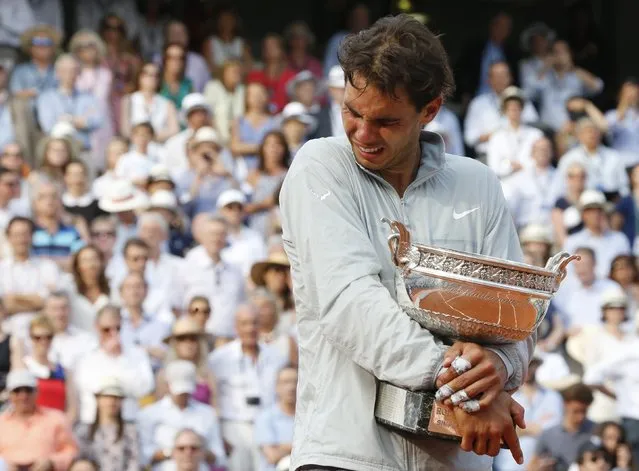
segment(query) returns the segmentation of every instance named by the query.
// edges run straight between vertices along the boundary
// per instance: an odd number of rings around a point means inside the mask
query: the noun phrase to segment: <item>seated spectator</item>
[[[172,327],[171,335],[164,339],[169,346],[164,362],[165,366],[176,360],[182,360],[192,362],[196,367],[197,379],[196,388],[192,395],[192,399],[214,407],[216,405],[215,380],[208,367],[207,360],[210,349],[211,336],[205,333],[203,326],[187,315],[177,320]],[[157,373],[155,397],[159,400],[167,393],[168,389],[165,368]]]
[[[99,208],[97,198],[91,193],[88,171],[85,163],[81,161],[72,161],[65,167],[64,180],[66,190],[62,195],[62,201],[64,209],[69,214],[80,217],[89,225],[96,217],[106,214]]]
[[[572,149],[579,146],[579,141],[577,124],[581,119],[588,118],[592,121],[602,134],[607,131],[607,122],[602,112],[591,102],[579,96],[575,96],[567,99],[565,105],[568,115],[568,119],[560,130],[555,133],[554,140],[557,151],[557,155],[563,155]]]
[[[204,444],[202,439],[198,433],[190,429],[183,429],[176,435],[171,456],[175,464],[175,471],[200,471],[204,465],[205,459],[205,455],[203,451]]]
[[[230,150],[235,158],[240,160],[245,167],[245,174],[235,175],[241,180],[245,177],[246,173],[258,167],[258,154],[260,144],[268,133],[277,128],[277,120],[269,113],[268,91],[267,86],[260,82],[251,82],[246,87],[246,108],[243,114],[231,125],[231,133]]]
[[[143,464],[155,470],[171,469],[172,445],[178,432],[186,427],[191,428],[203,437],[206,444],[204,452],[204,458],[208,466],[224,466],[226,459],[224,447],[220,430],[220,423],[214,408],[193,399],[192,395],[196,389],[196,367],[192,362],[181,360],[176,360],[167,365],[165,374],[168,385],[168,393],[164,398],[142,410],[137,421],[141,438],[142,448]]]
[[[45,299],[51,291],[55,291],[61,284],[59,268],[49,260],[33,256],[32,251],[33,223],[28,219],[16,217],[9,222],[6,230],[7,238],[12,250],[13,255],[11,259],[0,261],[0,294],[2,302],[8,316],[3,323],[3,330],[8,333],[20,338],[26,338],[28,334],[28,324],[39,310],[43,308]]]
[[[71,425],[63,413],[57,410],[40,407],[36,403],[38,393],[37,388],[37,381],[34,375],[26,370],[15,370],[10,373],[7,379],[7,388],[10,392],[10,398],[11,408],[0,414],[0,458],[6,462],[10,467],[19,468],[23,467],[36,470],[43,470],[66,471],[79,450],[72,434]]]
[[[228,225],[228,239],[229,245],[222,251],[222,258],[227,262],[241,267],[245,278],[250,274],[250,270],[253,264],[262,259],[266,258],[266,247],[264,241],[263,235],[256,231],[245,226],[243,222],[246,218],[246,213],[244,209],[247,204],[246,196],[241,191],[234,189],[229,189],[222,193],[218,199],[217,204],[217,208],[220,214],[226,221]]]
[[[620,444],[625,442],[625,432],[623,428],[618,422],[607,421],[599,424],[596,435],[600,440],[602,447],[606,455],[608,461],[614,462],[616,461],[617,449]]]
[[[477,96],[471,100],[464,123],[464,140],[469,147],[474,149],[477,156],[485,156],[491,135],[505,123],[500,110],[500,96],[512,83],[511,71],[507,63],[498,60],[489,67],[488,79],[491,91]],[[521,118],[522,123],[530,123],[538,121],[538,115],[531,102],[527,101],[523,106]]]
[[[558,245],[563,246],[567,237],[583,229],[583,224],[580,213],[578,209],[579,200],[585,188],[587,176],[585,167],[579,163],[574,163],[566,168],[565,177],[565,182],[566,189],[561,197],[556,200],[551,215],[554,237]],[[557,179],[557,173],[555,172],[554,178]],[[549,196],[554,199],[554,194]]]
[[[182,258],[187,250],[190,249],[193,243],[193,238],[188,230],[186,218],[182,213],[179,208],[177,197],[173,191],[161,189],[152,193],[150,200],[150,206],[148,212],[157,214],[164,219],[168,228],[168,240],[163,243],[168,246],[168,251],[171,255]],[[167,252],[167,247],[163,247],[163,252]],[[149,185],[156,185],[155,181]]]
[[[162,58],[162,74],[159,94],[172,102],[176,109],[179,109],[185,96],[191,93],[200,90],[195,90],[191,79],[186,76],[186,63],[187,51],[186,47],[176,43],[167,43],[164,47]]]
[[[75,137],[81,141],[84,150],[91,150],[91,134],[102,125],[104,119],[100,112],[100,104],[94,96],[88,93],[78,91],[75,84],[79,73],[79,64],[73,56],[67,54],[59,57],[56,61],[56,74],[59,84],[57,89],[48,90],[39,95],[37,101],[37,117],[43,132],[50,133],[56,123],[63,122],[70,122],[76,131]]]
[[[230,467],[234,469],[254,469],[258,467],[259,453],[254,434],[254,422],[259,413],[276,402],[276,390],[277,373],[287,362],[287,357],[281,356],[275,347],[261,343],[258,339],[259,332],[258,315],[254,306],[248,304],[239,306],[236,312],[236,328],[238,339],[215,350],[209,355],[209,365],[216,379],[219,397],[218,402],[224,439],[233,449],[229,461]],[[238,381],[234,378],[243,377],[245,381]]]
[[[164,44],[176,44],[181,46],[186,53],[185,62],[185,76],[189,78],[192,83],[194,92],[201,93],[207,82],[211,79],[211,74],[207,65],[205,58],[198,53],[188,50],[190,42],[189,31],[185,24],[179,21],[171,20],[166,25],[165,30]],[[156,63],[160,64],[160,57],[157,57]]]
[[[542,71],[549,55],[551,46],[556,37],[556,33],[552,30],[544,23],[536,22],[523,31],[520,37],[521,47],[524,53],[529,53],[528,57],[519,61],[519,78],[523,89],[527,96],[534,96],[534,90],[532,86],[536,78]]]
[[[149,122],[152,126],[157,142],[163,143],[180,131],[177,110],[181,108],[175,105],[172,101],[158,93],[160,82],[160,68],[152,63],[146,63],[142,67],[136,81],[136,91],[124,97],[122,102],[120,124],[120,135],[131,138],[132,123]]]
[[[312,55],[312,51],[315,44],[315,36],[305,21],[293,21],[286,29],[284,35],[288,48],[288,63],[290,68],[298,73],[304,70],[312,72],[314,76],[320,79],[323,77],[322,63]]]
[[[22,50],[31,60],[17,65],[11,75],[9,87],[12,94],[21,98],[36,99],[38,95],[46,91],[56,89],[57,83],[53,63],[57,50],[61,43],[62,37],[59,31],[52,27],[42,24],[31,28],[24,32],[20,39]]]
[[[308,70],[302,70],[295,75],[287,84],[287,92],[290,102],[300,102],[305,108],[308,113],[314,115],[318,113],[320,109],[320,105],[319,100],[324,91],[320,85],[319,78]]]
[[[121,156],[127,153],[129,145],[126,139],[119,137],[114,137],[107,146],[106,151],[106,169],[104,173],[93,181],[92,186],[92,192],[94,196],[99,199],[105,196],[109,188],[118,178],[115,174],[115,168]]]
[[[214,313],[210,318],[206,327],[206,331],[213,334],[218,338],[229,339],[235,338],[234,317],[236,308],[245,298],[244,281],[240,268],[222,261],[221,253],[226,245],[228,231],[226,222],[222,218],[206,215],[201,222],[201,226],[194,231],[194,235],[201,245],[191,250],[187,255],[179,278],[181,282],[180,291],[183,296],[184,305],[195,295],[206,296]]]
[[[626,294],[628,301],[627,313],[631,323],[635,322],[637,318],[637,310],[639,307],[639,269],[636,264],[636,258],[631,255],[619,255],[612,260],[610,271],[609,278],[619,284]]]
[[[601,133],[593,121],[587,118],[583,118],[577,124],[577,130],[580,146],[569,151],[561,157],[552,190],[554,196],[559,197],[564,193],[566,173],[568,168],[575,163],[583,165],[586,170],[588,178],[585,188],[598,190],[607,194],[611,200],[616,196],[626,196],[629,192],[629,184],[628,177],[623,164],[616,151],[601,145]]]
[[[280,131],[272,131],[265,136],[258,151],[258,167],[247,176],[246,182],[252,190],[251,200],[244,208],[249,217],[249,227],[264,237],[267,231],[268,212],[275,206],[276,191],[284,180],[291,157],[285,136]]]
[[[151,196],[158,191],[165,191],[174,192],[176,187],[169,170],[163,163],[157,163],[151,169],[146,188],[147,193]]]
[[[631,448],[628,443],[622,442],[617,447],[615,457],[615,466],[614,471],[633,471],[635,468],[634,464],[636,460],[633,457]]]
[[[144,312],[143,304],[147,294],[147,284],[142,273],[129,273],[122,281],[119,287],[121,296],[122,329],[121,333],[122,343],[126,345],[137,346],[143,349],[148,355],[154,370],[158,369],[166,354],[166,350],[163,340],[170,330],[170,325],[159,319],[155,313]]]
[[[519,430],[520,443],[525,461],[522,465],[516,463],[509,452],[503,449],[495,459],[494,467],[495,471],[519,471],[527,469],[526,465],[530,463],[536,447],[539,436],[546,430],[559,424],[563,414],[563,406],[560,394],[552,390],[545,388],[538,384],[536,377],[537,368],[544,362],[540,356],[535,356],[531,361],[524,383],[520,389],[513,394],[513,398],[525,408],[526,429]]]
[[[595,425],[586,418],[588,409],[593,400],[592,393],[588,387],[581,384],[576,384],[562,392],[563,402],[563,416],[560,423],[543,431],[539,436],[534,455],[531,460],[531,467],[538,466],[542,463],[557,467],[554,469],[566,469],[579,458],[579,449],[591,441]]]
[[[582,193],[579,202],[584,229],[567,237],[562,248],[572,254],[578,247],[589,247],[594,251],[597,262],[596,271],[598,277],[603,278],[608,277],[612,261],[617,255],[626,255],[631,253],[629,241],[621,232],[609,230],[604,210],[606,202],[604,194],[595,190],[587,190]]]
[[[24,147],[16,142],[12,142],[5,145],[4,148],[0,147],[0,166],[13,171],[20,177],[20,209],[26,213],[30,214],[30,206],[31,196],[30,186],[28,177],[32,171],[31,167],[26,162],[27,154],[30,159],[36,154],[28,154]]]
[[[208,298],[204,296],[194,296],[189,301],[184,317],[187,317],[191,319],[204,331],[211,315],[212,311]],[[208,349],[212,351],[212,348]]]
[[[135,424],[124,420],[122,414],[122,404],[125,394],[123,389],[116,378],[105,376],[98,385],[95,392],[97,408],[96,420],[91,424],[82,423],[76,427],[75,432],[79,445],[81,455],[97,462],[100,470],[123,471],[138,471],[140,467],[140,453],[138,435]]]
[[[111,285],[115,287],[111,294],[111,298],[116,305],[120,305],[120,299],[119,286],[126,275],[130,273],[137,273],[144,276],[147,262],[149,257],[149,246],[143,241],[135,236],[127,240],[123,250],[111,264],[109,276]]]
[[[95,319],[98,311],[108,303],[109,299],[110,288],[106,277],[104,259],[98,248],[92,245],[87,245],[74,254],[71,265],[71,272],[73,276],[75,290],[73,298],[73,316],[71,320],[73,325],[87,332],[94,333]]]
[[[75,149],[71,140],[64,138],[56,138],[49,136],[38,143],[38,154],[36,166],[34,171],[30,172],[28,179],[32,189],[35,189],[42,181],[47,180],[53,181],[61,187],[64,187],[64,176],[67,165],[72,161],[76,160]]]
[[[297,152],[302,146],[312,135],[316,126],[316,119],[306,109],[300,102],[290,102],[284,108],[280,116],[281,124],[281,129],[286,141],[292,160]]]
[[[296,407],[296,390],[298,378],[297,369],[293,367],[287,366],[278,371],[276,390],[277,396],[277,402],[268,408],[262,410],[255,420],[255,440],[260,449],[260,471],[275,471],[275,466],[285,457],[291,454],[292,448],[295,411]]]
[[[553,43],[549,59],[546,65],[530,84],[533,93],[532,98],[541,101],[541,121],[555,131],[559,131],[569,119],[565,104],[569,98],[576,96],[594,96],[601,92],[604,86],[603,81],[586,70],[574,66],[572,54],[570,47],[566,41],[560,40]]]
[[[284,250],[271,250],[267,259],[255,264],[251,270],[251,279],[255,286],[264,286],[272,295],[276,297],[279,310],[283,313],[293,308],[292,294],[287,281],[290,271],[290,264]]]
[[[164,165],[170,170],[172,175],[175,176],[185,171],[189,168],[189,160],[187,154],[187,144],[189,139],[201,128],[206,126],[209,127],[213,125],[212,118],[212,111],[207,101],[204,96],[198,93],[191,93],[182,99],[181,114],[182,118],[186,123],[186,129],[180,132],[167,140],[164,146]]]
[[[73,317],[71,310],[71,303],[68,293],[61,291],[57,291],[50,294],[47,298],[44,307],[43,313],[50,322],[53,328],[53,337],[49,354],[50,360],[61,365],[65,371],[69,371],[73,372],[79,360],[97,346],[97,341],[96,336],[93,331],[89,332],[79,329],[70,323],[70,318]]]
[[[610,147],[618,152],[627,169],[639,164],[639,93],[639,83],[634,79],[627,79],[621,86],[619,93],[617,108],[609,111],[605,115],[608,127]]]
[[[209,82],[204,90],[204,95],[212,110],[216,129],[220,135],[220,139],[223,145],[229,146],[231,141],[231,127],[233,122],[240,119],[245,112],[246,102],[245,104],[246,87],[243,82],[242,64],[240,60],[236,58],[228,58],[222,65],[219,79],[214,79]]]
[[[258,313],[259,333],[259,340],[264,343],[272,345],[285,357],[291,357],[291,349],[297,347],[294,341],[289,334],[291,327],[291,319],[281,317],[275,296],[271,292],[264,288],[257,288],[251,293],[250,298],[251,303],[256,309]]]
[[[99,216],[90,224],[90,243],[96,247],[100,252],[103,258],[103,262],[105,267],[105,271],[108,273],[114,253],[114,249],[116,241],[118,221],[113,216],[107,215],[109,216]]]
[[[126,396],[123,402],[123,419],[128,420],[134,420],[137,413],[139,399],[147,395],[153,390],[154,384],[153,374],[149,358],[146,352],[137,346],[123,344],[120,333],[122,326],[122,318],[119,310],[112,306],[105,306],[98,314],[96,321],[96,327],[99,343],[98,347],[84,356],[78,363],[75,372],[75,377],[80,403],[80,410],[79,421],[88,425],[95,421],[96,409],[95,389],[102,377],[109,376],[117,378]]]
[[[0,230],[5,230],[10,220],[16,216],[29,216],[30,211],[24,211],[21,207],[19,199],[21,188],[20,176],[14,171],[0,166]]]
[[[238,60],[240,65],[249,70],[252,63],[251,51],[249,43],[241,36],[240,19],[235,11],[227,6],[218,10],[215,25],[215,30],[212,35],[206,38],[202,49],[202,55],[207,61],[209,68],[213,75],[217,75],[226,62],[230,60]]]
[[[500,96],[501,105],[500,109],[507,121],[505,125],[493,133],[488,141],[487,152],[487,163],[504,182],[510,177],[525,169],[533,167],[532,154],[532,147],[543,135],[539,129],[522,124],[522,112],[526,102],[523,91],[516,87],[512,86],[505,89]]]
[[[346,135],[343,126],[341,111],[343,102],[345,83],[344,72],[340,65],[335,65],[329,72],[327,79],[327,88],[329,99],[328,103],[325,103],[316,114],[317,122],[317,126],[313,134],[313,138],[317,138],[335,136],[341,136]],[[458,129],[459,132],[459,123],[457,123]]]
[[[284,107],[288,101],[286,88],[288,81],[294,77],[296,72],[288,66],[288,61],[285,52],[283,40],[280,36],[272,33],[266,35],[262,40],[262,56],[263,68],[254,70],[249,73],[247,77],[248,84],[256,82],[261,84],[266,87],[271,104],[271,112],[280,112]]]
[[[32,250],[34,255],[47,258],[55,262],[63,271],[69,271],[72,255],[85,244],[75,227],[62,223],[62,202],[60,192],[57,186],[51,182],[43,182],[34,190],[33,217],[34,222],[33,245]]]
[[[450,154],[464,156],[466,153],[464,146],[461,127],[459,119],[456,114],[451,111],[447,106],[442,105],[438,113],[432,121],[425,126],[424,130],[438,133],[444,141],[445,151]],[[340,106],[340,114],[341,112],[341,104]]]

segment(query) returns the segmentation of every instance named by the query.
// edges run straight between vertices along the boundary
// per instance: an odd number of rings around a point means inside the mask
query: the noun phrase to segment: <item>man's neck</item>
[[[28,410],[17,412],[19,411],[15,411],[15,415],[19,418],[23,420],[27,420],[33,416],[35,413],[37,408],[35,405],[31,408],[27,409]]]
[[[68,95],[72,95],[74,91],[74,86],[71,84],[60,84],[59,86],[59,90],[63,93]]]
[[[595,154],[598,150],[599,146],[590,146],[584,145],[584,149],[590,154]]]
[[[280,409],[286,414],[290,416],[294,416],[295,415],[296,407],[296,403],[294,402],[290,403],[285,401],[280,401],[279,404]]]
[[[259,352],[259,348],[257,344],[253,345],[249,345],[243,344],[241,345],[242,353],[245,355],[251,357],[253,360],[257,359],[258,354]]]
[[[585,279],[586,280],[581,280],[582,285],[587,288],[589,288],[593,286],[596,280],[596,277],[593,276],[593,277]]]
[[[42,227],[51,233],[57,232],[59,228],[59,222],[57,218],[53,216],[40,216],[36,218],[36,224],[41,227]]]
[[[50,61],[40,60],[34,58],[32,61],[37,68],[40,69],[47,69],[50,67],[51,63]]]
[[[24,262],[28,260],[29,258],[29,252],[23,253],[14,252],[13,255],[13,259],[16,261],[20,262]]]
[[[182,397],[177,397],[173,396],[172,399],[173,404],[179,409],[182,410],[186,409],[188,406],[189,401],[187,397],[187,399],[183,399]]]
[[[129,314],[130,320],[136,324],[140,322],[143,318],[143,310],[141,305],[136,305],[138,306],[126,306],[127,311]]]
[[[218,264],[221,260],[220,254],[218,253],[212,253],[208,251],[207,250],[207,254],[209,257],[214,263],[214,264]]]
[[[379,172],[384,180],[386,180],[397,192],[401,199],[410,184],[415,178],[419,168],[421,153],[421,149],[418,143],[417,151],[416,149],[413,153],[413,158],[411,162],[407,160],[407,164],[401,169],[387,171],[383,170]]]
[[[573,424],[568,422],[564,420],[562,424],[564,429],[567,431],[571,433],[575,433],[579,431],[583,425],[583,423],[581,424]]]
[[[68,192],[71,196],[75,198],[79,198],[85,195],[87,190],[83,187],[79,186],[68,186]]]
[[[228,228],[228,232],[231,234],[235,235],[239,235],[241,233],[242,227],[242,223],[235,225],[229,225]]]
[[[521,121],[519,120],[509,120],[509,123],[512,129],[517,130],[521,127]]]
[[[158,263],[161,253],[160,249],[158,247],[154,247],[149,245],[149,260],[151,260]]]
[[[599,226],[594,226],[596,227],[591,227],[586,229],[594,235],[599,237],[603,236],[605,232],[603,228]]]

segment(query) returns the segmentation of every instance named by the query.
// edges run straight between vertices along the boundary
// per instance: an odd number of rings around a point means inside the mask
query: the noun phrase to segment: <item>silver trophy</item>
[[[486,345],[496,345],[512,343],[525,339],[537,329],[545,317],[550,302],[565,276],[567,264],[580,257],[563,252],[554,255],[543,268],[491,257],[411,243],[410,233],[400,222],[383,219],[392,228],[388,240],[391,256],[400,273],[397,283],[398,302],[404,311],[424,328],[448,343],[458,340],[468,341]],[[452,416],[446,409],[435,404],[433,392],[409,391],[381,381],[378,386],[375,415],[378,422],[403,431],[452,439],[459,438]]]

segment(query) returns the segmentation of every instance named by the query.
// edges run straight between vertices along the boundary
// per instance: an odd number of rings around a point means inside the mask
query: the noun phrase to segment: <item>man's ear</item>
[[[441,95],[424,106],[420,113],[419,119],[422,128],[432,121],[438,113],[443,103],[443,99]]]

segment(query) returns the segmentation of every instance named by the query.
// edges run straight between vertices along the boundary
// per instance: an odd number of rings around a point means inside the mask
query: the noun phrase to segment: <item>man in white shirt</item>
[[[429,123],[425,126],[424,130],[439,133],[444,140],[446,152],[455,155],[465,155],[465,151],[459,118],[447,106],[442,105],[436,117]]]
[[[513,176],[522,170],[534,166],[531,156],[533,144],[544,135],[539,129],[522,124],[522,112],[525,105],[525,97],[522,90],[516,87],[512,86],[505,89],[501,96],[501,110],[507,120],[506,124],[492,134],[488,142],[487,153],[487,163],[500,178],[504,184]]]
[[[245,282],[240,268],[223,260],[221,254],[227,243],[228,231],[226,221],[222,218],[210,215],[205,215],[198,221],[197,230],[194,236],[201,245],[193,249],[186,256],[180,277],[181,287],[179,291],[183,296],[181,305],[185,307],[191,298],[197,295],[206,296],[209,300],[213,313],[207,324],[207,331],[214,334],[218,337],[229,339],[235,338],[235,312],[238,305],[245,300]]]
[[[222,259],[227,262],[241,267],[244,276],[248,277],[251,268],[253,264],[266,258],[267,254],[266,244],[261,234],[243,224],[246,214],[243,209],[247,202],[246,196],[240,191],[236,189],[230,189],[223,192],[219,197],[217,201],[217,207],[220,214],[226,221],[228,225],[228,240],[229,244],[222,252]]]
[[[50,292],[58,288],[60,281],[60,273],[56,264],[50,260],[31,257],[30,253],[32,246],[33,224],[28,218],[15,217],[7,225],[6,234],[13,253],[13,258],[2,260],[0,264],[0,296],[6,311],[9,316],[3,323],[3,330],[19,337],[27,337],[29,322],[44,305],[44,301]]]
[[[478,156],[483,156],[487,151],[488,142],[492,134],[500,128],[504,121],[500,108],[500,96],[512,82],[512,76],[508,65],[504,62],[497,62],[492,64],[489,70],[489,83],[492,91],[475,97],[470,103],[464,123],[464,140],[468,146],[474,148]],[[530,102],[526,101],[523,108],[521,121],[525,123],[538,122],[538,114]]]
[[[13,216],[29,216],[28,212],[21,209],[20,201],[21,187],[20,176],[15,172],[0,166],[0,230],[4,230]]]
[[[550,226],[551,220],[551,213],[554,203],[547,190],[553,181],[555,170],[551,164],[553,144],[545,136],[541,136],[532,144],[531,153],[532,166],[522,170],[510,178],[503,190],[517,227],[519,229],[533,223],[537,223]]]
[[[63,366],[65,370],[73,371],[78,361],[86,354],[97,347],[97,339],[95,335],[92,335],[70,324],[71,305],[68,293],[61,291],[57,291],[50,294],[45,303],[44,308],[44,313],[51,322],[54,328],[54,333],[49,354],[51,362],[59,363]]]
[[[576,249],[573,253],[580,255],[582,259],[573,263],[574,274],[565,280],[555,297],[554,302],[568,335],[577,334],[584,325],[601,325],[601,297],[604,292],[613,288],[621,289],[617,283],[607,278],[598,278],[595,273],[595,254],[591,248],[582,247]]]
[[[122,344],[120,333],[122,326],[122,318],[119,310],[112,306],[105,306],[98,314],[96,321],[96,326],[98,333],[99,346],[80,360],[77,365],[75,379],[80,405],[79,421],[88,425],[94,422],[96,414],[96,404],[95,391],[96,387],[105,376],[117,378],[126,396],[122,404],[122,414],[124,420],[134,420],[137,414],[139,400],[153,391],[154,383],[154,378],[149,358],[145,351],[136,346]]]
[[[209,357],[209,365],[217,383],[218,405],[222,422],[222,432],[224,439],[234,448],[230,458],[231,469],[249,469],[258,467],[259,454],[254,438],[254,421],[261,410],[275,403],[276,397],[275,387],[278,371],[288,362],[275,347],[258,342],[258,313],[252,305],[243,305],[238,308],[236,315],[236,329],[239,339],[214,350]]]
[[[173,446],[176,436],[183,428],[188,427],[195,431],[202,437],[205,444],[204,456],[206,463],[210,466],[220,467],[225,465],[226,461],[224,446],[220,430],[220,424],[215,409],[208,405],[198,402],[191,397],[196,388],[197,378],[196,367],[192,362],[184,360],[175,360],[168,364],[165,372],[168,385],[169,393],[160,400],[142,410],[137,419],[140,435],[142,458],[140,464],[152,467],[153,471],[170,471],[175,464],[170,460],[174,455],[175,450]]]
[[[203,448],[204,444],[202,437],[195,431],[189,428],[184,428],[176,435],[172,455],[175,471],[205,471],[209,469],[205,464]]]
[[[565,185],[567,169],[574,163],[581,163],[586,170],[588,176],[586,188],[599,190],[605,193],[618,193],[622,196],[629,194],[629,180],[625,168],[624,163],[616,151],[601,144],[602,135],[596,124],[589,118],[583,118],[577,122],[577,134],[580,145],[565,153],[560,159],[552,190],[553,197],[558,198],[564,194],[566,189]]]
[[[598,277],[603,278],[608,277],[613,259],[618,255],[631,254],[631,250],[628,239],[623,233],[609,229],[604,210],[606,203],[605,196],[601,192],[594,190],[587,190],[582,193],[579,202],[581,217],[584,227],[581,231],[569,236],[564,243],[564,250],[570,253],[581,247],[587,247],[593,250],[595,254],[596,264],[595,270]]]

